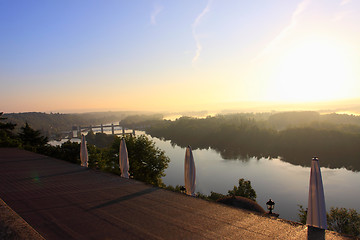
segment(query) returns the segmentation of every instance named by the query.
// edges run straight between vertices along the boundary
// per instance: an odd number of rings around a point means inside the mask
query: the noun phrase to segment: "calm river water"
[[[208,194],[212,191],[225,194],[236,185],[237,187],[239,178],[244,178],[250,181],[257,194],[257,202],[266,210],[266,202],[271,198],[275,203],[275,207],[274,212],[279,213],[281,218],[298,221],[298,204],[300,204],[307,208],[308,189],[310,172],[310,168],[290,164],[275,158],[270,159],[266,158],[257,159],[253,158],[238,160],[225,160],[215,151],[211,149],[205,150],[193,150],[196,167],[196,192],[200,192],[204,194]],[[327,211],[332,207],[338,207],[353,208],[360,212],[360,173],[347,170],[343,168],[339,169],[332,169],[321,167]],[[184,165],[185,149],[178,146],[172,146],[170,141],[165,141],[146,135],[155,142],[156,146],[165,151],[171,161],[166,171],[166,175],[163,179],[164,183],[168,185],[184,185]],[[146,134],[143,132],[137,132],[137,134]]]
[[[307,208],[308,191],[310,171],[309,167],[296,166],[278,159],[272,159],[262,158],[258,160],[255,158],[240,160],[225,160],[221,158],[220,154],[210,148],[206,150],[193,150],[193,153],[196,166],[196,192],[208,194],[212,191],[225,194],[236,185],[238,185],[238,178],[244,178],[251,181],[252,186],[257,194],[257,202],[266,210],[266,202],[271,198],[275,203],[275,207],[274,212],[279,213],[281,218],[298,221],[298,203]],[[321,168],[327,211],[332,207],[338,207],[353,208],[360,212],[360,173],[349,171],[343,168],[337,169]],[[177,146],[171,146],[170,141],[163,141],[153,137],[152,139],[160,149],[164,150],[171,161],[163,179],[165,184],[176,185],[184,185],[184,168],[185,148],[181,148]]]

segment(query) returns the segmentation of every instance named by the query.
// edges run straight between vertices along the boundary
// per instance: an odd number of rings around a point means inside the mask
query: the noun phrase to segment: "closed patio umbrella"
[[[196,172],[194,160],[191,148],[189,145],[186,149],[185,159],[184,170],[185,186],[187,195],[195,196],[196,180]]]
[[[88,152],[86,144],[85,136],[82,133],[81,139],[80,150],[80,154],[81,166],[88,167]]]
[[[121,173],[121,177],[128,178],[129,178],[129,165],[128,154],[126,146],[125,139],[123,138],[120,143],[119,158],[119,165]]]
[[[307,214],[307,225],[317,227],[323,229],[327,229],[326,210],[324,193],[322,179],[318,158],[314,157],[312,160],[311,167],[310,179],[309,188],[308,209]]]

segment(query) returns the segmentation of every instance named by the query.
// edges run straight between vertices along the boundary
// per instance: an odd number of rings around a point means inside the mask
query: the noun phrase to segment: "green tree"
[[[134,178],[151,184],[157,186],[163,185],[161,178],[165,176],[164,170],[168,167],[170,160],[165,154],[165,152],[156,147],[154,142],[150,140],[145,136],[141,135],[137,137],[133,137],[132,135],[128,135],[125,139],[127,147],[129,158],[130,169],[130,173]],[[120,143],[120,138],[119,141],[115,141],[118,150]]]
[[[299,207],[299,211],[298,215],[299,219],[299,222],[303,224],[306,224],[307,218],[307,209],[304,209],[302,205],[298,205]]]
[[[61,145],[60,159],[62,159],[70,162],[79,164],[80,162],[80,145],[79,143],[67,141]]]
[[[89,144],[87,144],[87,147],[89,156],[88,163],[88,167],[93,168],[99,169],[100,168],[99,163],[103,161],[103,153],[102,149],[96,147],[96,146]]]
[[[9,123],[1,123],[0,121],[0,130],[5,131],[9,134],[10,134],[13,129],[14,131],[14,129],[16,125],[17,124]],[[0,112],[0,120],[5,120],[8,118],[2,117],[3,113],[4,112]]]
[[[176,185],[175,187],[171,185],[166,185],[168,186],[162,186],[166,189],[174,192],[185,193],[185,187],[181,185]]]
[[[330,212],[327,212],[327,221],[328,229],[334,231],[345,234],[356,236],[360,236],[360,215],[355,209],[337,208],[331,207]],[[299,222],[306,224],[307,214],[307,209],[305,210],[302,205],[298,205],[299,209],[298,218],[299,216]]]
[[[331,230],[341,233],[349,234],[350,235],[359,236],[360,234],[360,215],[355,209],[337,208],[332,207],[329,213],[327,213],[327,217],[328,229]]]
[[[14,129],[16,125],[17,124],[9,123],[4,123],[0,122],[0,147],[17,147],[21,144],[20,143],[16,137],[12,132]],[[3,112],[0,112],[0,120],[2,121],[8,119],[3,117],[2,118]]]
[[[256,197],[257,197],[255,190],[252,188],[251,183],[249,180],[244,180],[246,179],[243,178],[239,179],[239,185],[238,187],[234,186],[233,190],[229,190],[228,193],[228,195],[233,196],[240,196],[251,199],[251,200],[256,201]]]
[[[165,154],[165,152],[156,147],[154,142],[150,140],[144,135],[137,136],[127,135],[125,138],[128,153],[130,168],[130,175],[136,179],[145,182],[149,183],[156,186],[163,186],[162,177],[166,175],[164,172],[167,167],[170,160]],[[99,163],[99,167],[104,170],[120,174],[119,167],[119,155],[120,138],[116,137],[110,149],[103,151],[103,161]]]
[[[59,159],[78,164],[80,163],[80,144],[75,142],[67,141],[60,146],[56,146],[46,145],[39,147],[35,148],[36,152],[49,156]]]
[[[19,134],[18,133],[19,138],[24,146],[29,146],[34,148],[44,146],[48,141],[47,137],[43,137],[40,132],[40,131],[32,129],[27,122],[24,127],[21,127],[21,130]]]
[[[217,201],[219,199],[226,197],[226,195],[225,195],[211,191],[210,195],[208,197],[209,200]]]
[[[103,133],[98,133],[94,134],[93,131],[89,131],[87,135],[86,136],[86,140],[88,144],[90,144],[94,145],[99,148],[105,148],[111,146],[114,141],[115,137],[114,135],[110,135]]]

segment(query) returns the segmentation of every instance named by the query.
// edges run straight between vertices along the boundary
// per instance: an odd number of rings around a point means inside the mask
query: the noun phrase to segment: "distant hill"
[[[273,114],[269,116],[268,123],[274,128],[278,130],[282,130],[293,127],[298,127],[320,125],[324,126],[326,125],[331,125],[331,128],[337,127],[338,128],[342,126],[349,125],[360,127],[360,116],[355,115],[343,114],[329,113],[331,114],[320,114],[319,112],[311,111],[293,111],[289,112],[282,112]],[[330,126],[327,126],[328,129]]]
[[[6,113],[2,116],[6,118],[6,122],[11,122],[17,124],[16,130],[20,129],[27,122],[33,129],[40,130],[42,134],[50,138],[55,137],[65,131],[70,131],[73,126],[81,126],[94,125],[104,123],[118,122],[130,115],[139,114],[138,112],[123,111],[121,112],[98,112],[92,113],[70,114],[50,113],[50,114],[38,112],[14,113]]]
[[[243,160],[252,157],[260,158],[265,157],[275,158],[279,157],[288,162],[304,166],[308,166],[312,157],[317,156],[322,160],[322,164],[331,168],[339,168],[344,167],[350,170],[360,171],[360,116],[341,114],[320,114],[316,112],[284,112],[272,114],[266,119],[265,115],[249,114],[239,114],[219,115],[202,119],[183,117],[173,121],[166,120],[137,122],[139,126],[146,126],[146,132],[154,137],[171,141],[171,143],[183,147],[191,145],[193,149],[206,149],[211,148],[220,153],[223,159],[238,159]]]

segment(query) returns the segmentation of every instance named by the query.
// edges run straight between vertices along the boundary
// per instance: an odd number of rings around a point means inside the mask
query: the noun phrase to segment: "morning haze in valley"
[[[7,184],[0,184],[0,197],[27,214],[34,215],[35,226],[48,228],[50,235],[66,233],[75,238],[109,238],[122,236],[164,239],[174,237],[187,239],[252,237],[248,239],[285,239],[290,236],[297,238],[312,230],[311,226],[323,228],[327,220],[329,230],[360,236],[360,71],[360,0],[354,0],[121,0],[60,0],[54,1],[0,0],[0,179]],[[323,224],[305,224],[312,219],[315,202],[320,204]],[[252,211],[257,209],[257,215],[211,202],[215,201]],[[274,220],[278,217],[301,223]],[[61,239],[72,239],[65,234]],[[338,216],[347,221],[338,221]],[[192,198],[184,194],[209,201]],[[68,197],[61,195],[67,191]]]

